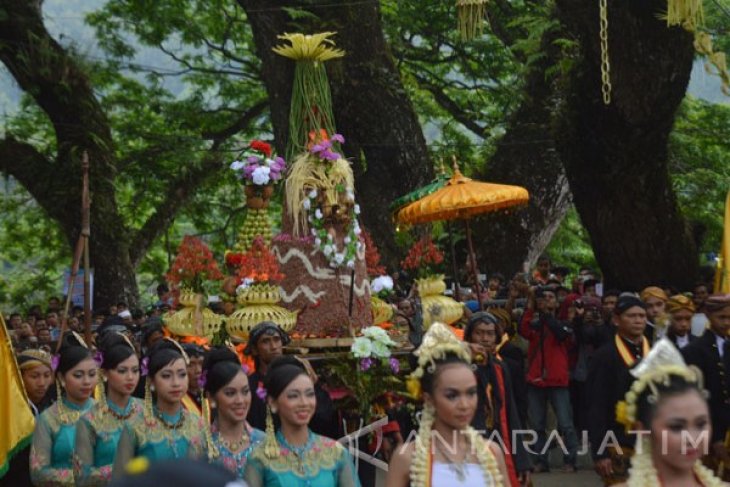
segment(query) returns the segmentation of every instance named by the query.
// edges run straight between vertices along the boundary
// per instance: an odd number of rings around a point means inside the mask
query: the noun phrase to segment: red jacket
[[[574,343],[572,330],[568,324],[551,317],[540,317],[540,327],[534,327],[532,321],[535,316],[534,311],[527,309],[524,314],[520,326],[520,334],[529,342],[528,357],[527,383],[537,387],[567,387],[569,383],[569,351]]]

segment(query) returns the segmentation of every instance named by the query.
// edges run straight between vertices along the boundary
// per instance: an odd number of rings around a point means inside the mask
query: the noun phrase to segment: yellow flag
[[[730,293],[730,191],[728,191],[726,202],[723,236],[715,277],[714,288],[714,293],[721,293],[725,294]]]
[[[0,479],[7,473],[12,456],[29,444],[34,430],[34,418],[31,412],[18,365],[13,350],[9,334],[3,318],[0,313]]]

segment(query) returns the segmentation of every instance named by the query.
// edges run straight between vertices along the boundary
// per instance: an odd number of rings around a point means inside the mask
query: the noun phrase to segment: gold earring
[[[150,391],[154,391],[153,392],[156,390],[154,385],[150,385]]]
[[[217,404],[215,402],[211,401],[210,402],[210,407],[213,408],[217,408]]]

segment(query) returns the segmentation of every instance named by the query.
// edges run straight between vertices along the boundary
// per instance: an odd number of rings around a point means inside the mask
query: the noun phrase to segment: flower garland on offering
[[[658,388],[659,385],[669,386],[672,377],[680,377],[689,382],[697,384],[699,389],[703,390],[702,375],[699,370],[693,367],[687,367],[680,353],[667,338],[663,338],[656,343],[645,359],[630,372],[636,379],[627,393],[624,401],[620,401],[616,407],[616,420],[629,431],[636,426],[637,418],[637,402],[642,394],[649,390],[647,401],[654,403],[659,402],[661,393]],[[663,484],[653,463],[650,439],[643,435],[637,435],[637,441],[636,452],[631,460],[628,483],[629,487],[651,487]],[[702,485],[706,487],[719,487],[725,484],[698,460],[693,466],[693,472]]]
[[[323,253],[331,267],[338,268],[344,265],[351,269],[355,268],[358,252],[364,252],[364,244],[360,241],[361,230],[357,217],[360,213],[359,205],[355,204],[354,191],[354,177],[349,162],[333,149],[333,142],[344,143],[344,138],[339,134],[333,135],[331,139],[326,138],[326,134],[320,134],[318,142],[311,145],[309,151],[296,159],[286,182],[286,195],[288,210],[293,220],[293,231],[312,235],[315,246]],[[340,223],[345,225],[342,243],[338,241],[333,225]]]
[[[436,362],[445,358],[452,353],[471,365],[471,356],[463,341],[459,340],[447,326],[441,323],[434,323],[428,330],[424,337],[421,345],[415,353],[418,359],[418,366],[408,379],[407,386],[410,394],[419,400],[422,396],[420,382],[426,369],[432,374],[436,367]],[[421,415],[419,430],[415,443],[415,448],[410,469],[411,487],[426,487],[431,486],[431,476],[433,460],[432,449],[432,430],[435,417],[434,407],[426,404]],[[485,475],[493,481],[491,485],[502,486],[502,476],[495,457],[488,444],[474,428],[469,426],[463,432],[469,440],[471,447]]]
[[[437,268],[444,262],[444,255],[433,242],[430,236],[426,236],[415,243],[410,249],[406,257],[401,263],[402,269],[410,271],[415,271],[418,277],[423,278],[438,274]]]

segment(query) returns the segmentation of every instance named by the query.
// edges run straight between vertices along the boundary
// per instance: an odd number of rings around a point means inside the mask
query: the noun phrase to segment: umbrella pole
[[[456,259],[454,243],[452,231],[451,223],[447,221],[446,224],[447,228],[447,232],[449,236],[450,252],[451,256],[452,264],[453,275],[455,288],[455,296],[457,301],[461,301],[461,296],[459,283],[457,263]]]
[[[465,220],[467,237],[470,258],[472,270],[474,275],[474,280],[477,299],[480,312],[482,309],[482,305],[479,282],[478,270],[476,264],[476,259],[472,239],[471,226],[470,228],[469,219]]]

